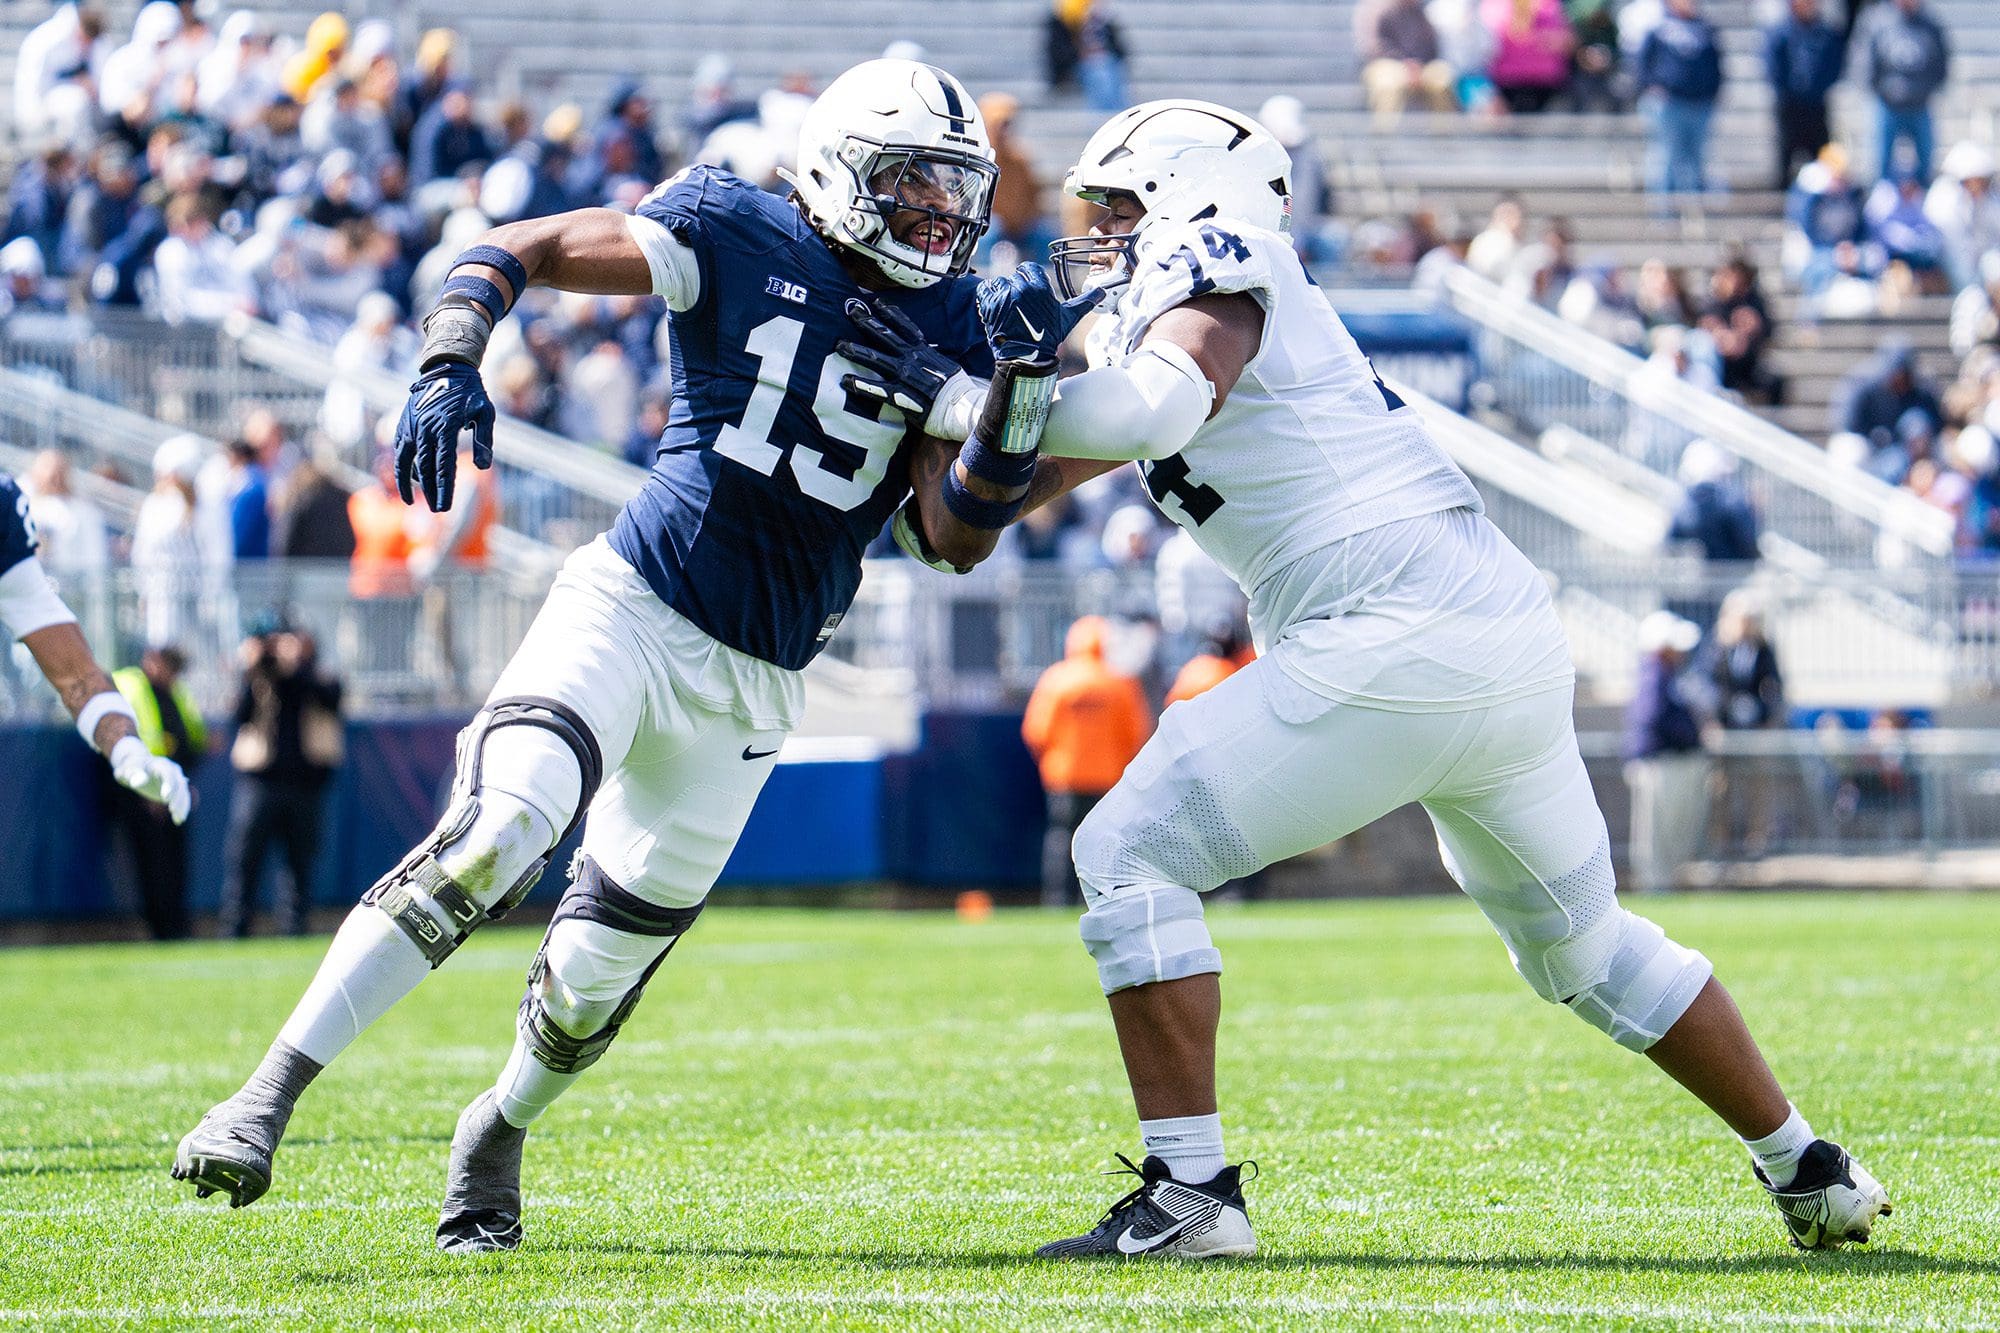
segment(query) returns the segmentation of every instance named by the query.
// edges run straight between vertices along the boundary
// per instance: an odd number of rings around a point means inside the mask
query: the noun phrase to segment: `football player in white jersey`
[[[1543,579],[1483,515],[1477,491],[1372,370],[1287,239],[1289,156],[1260,124],[1223,107],[1175,98],[1125,110],[1090,139],[1065,188],[1101,209],[1090,234],[1053,245],[1059,289],[1086,285],[1111,292],[1086,340],[1090,370],[1063,383],[1048,421],[1031,505],[1133,459],[1156,503],[1244,586],[1261,657],[1209,692],[1167,710],[1155,736],[1077,832],[1073,851],[1087,902],[1081,928],[1110,1004],[1147,1147],[1136,1188],[1086,1234],[1042,1247],[1042,1256],[1243,1256],[1256,1249],[1236,1166],[1226,1165],[1214,1076],[1222,961],[1203,922],[1202,892],[1338,838],[1413,800],[1430,814],[1446,867],[1500,934],[1527,984],[1676,1079],[1743,1138],[1797,1245],[1819,1249],[1861,1239],[1889,1205],[1883,1189],[1837,1145],[1818,1139],[1780,1089],[1711,964],[1617,902],[1606,831],[1572,731],[1573,666]],[[927,424],[940,436],[962,432],[979,404],[977,384],[959,380],[937,393]]]

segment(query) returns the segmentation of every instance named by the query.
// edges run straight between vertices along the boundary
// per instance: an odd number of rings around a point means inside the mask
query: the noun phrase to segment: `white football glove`
[[[183,824],[192,806],[190,785],[182,769],[171,759],[154,755],[136,736],[124,736],[115,744],[109,758],[114,777],[120,784],[147,799],[164,805],[175,824]]]

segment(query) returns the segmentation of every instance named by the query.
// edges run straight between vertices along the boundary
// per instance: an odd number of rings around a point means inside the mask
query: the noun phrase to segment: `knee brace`
[[[1122,888],[1108,893],[1085,890],[1089,903],[1079,925],[1083,941],[1098,966],[1102,988],[1107,995],[1130,987],[1222,972],[1220,955],[1206,928],[1200,896],[1189,888],[1167,885]]]
[[[702,904],[679,908],[659,906],[641,899],[605,876],[592,858],[578,852],[571,886],[561,901],[530,971],[517,1025],[530,1052],[539,1063],[557,1073],[580,1073],[598,1060],[637,1005],[646,984],[702,910]],[[583,986],[586,979],[562,977],[551,959],[551,946],[564,922],[588,923],[630,936],[660,941],[657,952],[604,1015],[603,1002],[588,995],[573,997],[573,987]]]
[[[546,867],[549,852],[580,824],[601,781],[603,764],[597,743],[584,719],[559,701],[522,696],[495,701],[482,710],[458,738],[456,770],[450,805],[434,833],[364,894],[361,902],[382,908],[436,969],[479,926],[503,917],[528,895]],[[579,797],[562,833],[540,851],[528,866],[502,883],[463,884],[441,865],[439,855],[475,833],[482,813],[481,786],[484,746],[494,731],[511,726],[533,726],[557,736],[575,758],[579,775]]]
[[[1661,1038],[1682,1017],[1714,972],[1704,955],[1671,941],[1658,925],[1621,908],[1601,925],[1604,961],[1592,976],[1558,999],[1624,1048],[1642,1053]]]
[[[1466,886],[1506,941],[1516,969],[1542,999],[1564,1005],[1625,1048],[1644,1052],[1681,1017],[1713,972],[1704,956],[1670,941],[1658,926],[1629,912],[1618,903],[1607,840],[1579,867],[1546,883],[1527,882],[1513,894],[1497,894],[1491,886],[1472,886],[1444,843],[1440,849],[1454,878]]]

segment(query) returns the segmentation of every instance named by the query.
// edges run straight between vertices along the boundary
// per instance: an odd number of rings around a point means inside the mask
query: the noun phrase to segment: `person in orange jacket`
[[[1044,671],[1029,699],[1022,725],[1023,740],[1037,761],[1047,798],[1048,828],[1043,849],[1042,900],[1045,906],[1061,906],[1081,900],[1071,855],[1071,843],[1077,826],[1118,779],[1151,733],[1151,717],[1139,682],[1114,670],[1104,659],[1109,623],[1101,616],[1085,616],[1072,625],[1066,639],[1066,657]]]
[[[1212,632],[1205,641],[1202,650],[1183,665],[1166,696],[1166,706],[1194,698],[1219,684],[1255,657],[1254,651],[1237,628],[1229,627]]]

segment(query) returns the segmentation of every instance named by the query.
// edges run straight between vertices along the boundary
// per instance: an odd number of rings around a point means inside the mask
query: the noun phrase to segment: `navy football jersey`
[[[722,643],[790,670],[804,667],[822,647],[857,593],[862,553],[910,492],[909,453],[919,435],[897,410],[846,393],[840,380],[858,369],[833,349],[854,334],[843,304],[865,293],[793,203],[712,167],[696,166],[653,193],[637,211],[663,225],[696,255],[702,288],[695,306],[669,315],[672,395],[669,417],[650,476],[613,526],[610,543],[666,603]],[[993,366],[974,303],[976,279],[966,277],[887,294],[941,351],[975,375],[991,376]]]
[[[32,522],[29,515],[29,502],[11,476],[0,472],[0,575],[3,575],[36,553],[37,543]]]

